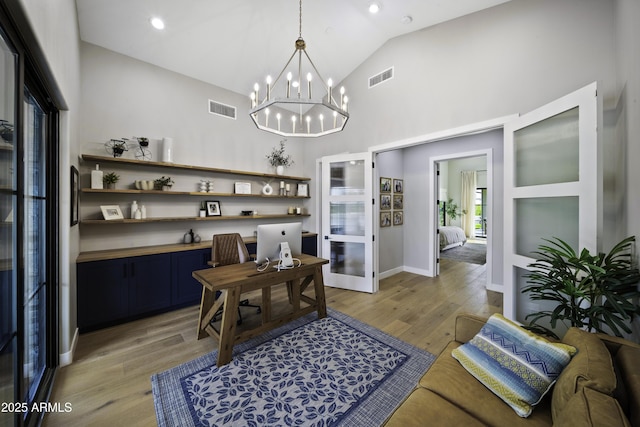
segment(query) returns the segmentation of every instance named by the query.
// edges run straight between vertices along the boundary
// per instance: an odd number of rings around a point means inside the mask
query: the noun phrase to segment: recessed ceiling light
[[[379,12],[381,7],[379,3],[375,2],[373,2],[369,4],[369,8],[368,9],[371,14],[375,14]]]
[[[157,17],[154,17],[150,19],[151,25],[155,28],[159,30],[163,30],[165,28],[165,24],[163,20],[161,18]]]

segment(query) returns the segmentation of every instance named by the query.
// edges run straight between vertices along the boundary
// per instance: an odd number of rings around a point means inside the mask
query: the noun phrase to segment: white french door
[[[598,126],[601,111],[597,97],[597,84],[592,84],[505,124],[504,133],[504,204],[505,208],[504,241],[504,316],[523,322],[527,314],[549,308],[527,298],[520,291],[526,284],[525,275],[535,256],[532,252],[538,249],[539,245],[545,243],[542,239],[560,238],[578,250],[586,248],[592,251],[598,250],[601,236],[602,173]]]
[[[322,162],[322,257],[329,259],[330,263],[324,266],[324,281],[327,286],[372,293],[376,291],[373,273],[373,251],[372,158],[371,153],[347,154],[323,157]]]

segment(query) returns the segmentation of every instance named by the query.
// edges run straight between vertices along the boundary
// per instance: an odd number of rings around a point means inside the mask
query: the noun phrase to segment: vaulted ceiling
[[[249,94],[254,83],[262,80],[268,75],[276,76],[294,51],[294,44],[300,33],[299,16],[300,9],[298,0],[76,0],[79,19],[80,35],[82,40],[111,50],[236,92]],[[302,35],[307,45],[307,51],[323,76],[338,83],[389,39],[503,3],[509,0],[386,0],[376,1],[380,6],[379,13],[371,14],[368,10],[370,0],[307,0],[302,2]],[[157,30],[150,25],[151,17],[161,17],[165,23],[165,30]]]

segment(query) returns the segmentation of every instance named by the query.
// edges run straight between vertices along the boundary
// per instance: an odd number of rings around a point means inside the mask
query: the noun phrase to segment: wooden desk
[[[258,272],[254,261],[195,271],[191,275],[202,284],[203,288],[197,334],[198,340],[210,335],[219,340],[217,367],[231,362],[233,345],[305,315],[314,311],[318,311],[318,318],[326,318],[326,304],[322,271],[322,264],[328,264],[328,260],[302,254],[296,257],[302,261],[301,267],[278,271],[271,266],[263,272]],[[240,294],[261,289],[262,297],[261,326],[236,334],[237,316]],[[271,287],[283,283],[287,284],[293,312],[273,319],[271,314]],[[221,305],[223,305],[223,314],[219,332],[209,323]],[[314,282],[315,300],[301,293]],[[310,305],[301,309],[300,301],[306,302]],[[221,291],[220,297],[215,299],[216,291]]]

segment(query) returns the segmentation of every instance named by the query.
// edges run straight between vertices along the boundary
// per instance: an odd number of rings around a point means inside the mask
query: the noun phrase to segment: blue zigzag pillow
[[[459,361],[464,368],[490,390],[515,410],[520,417],[528,417],[533,409],[550,389],[576,352],[574,347],[564,344],[551,342],[526,330],[499,314],[494,314],[473,339],[452,351],[452,356]]]

